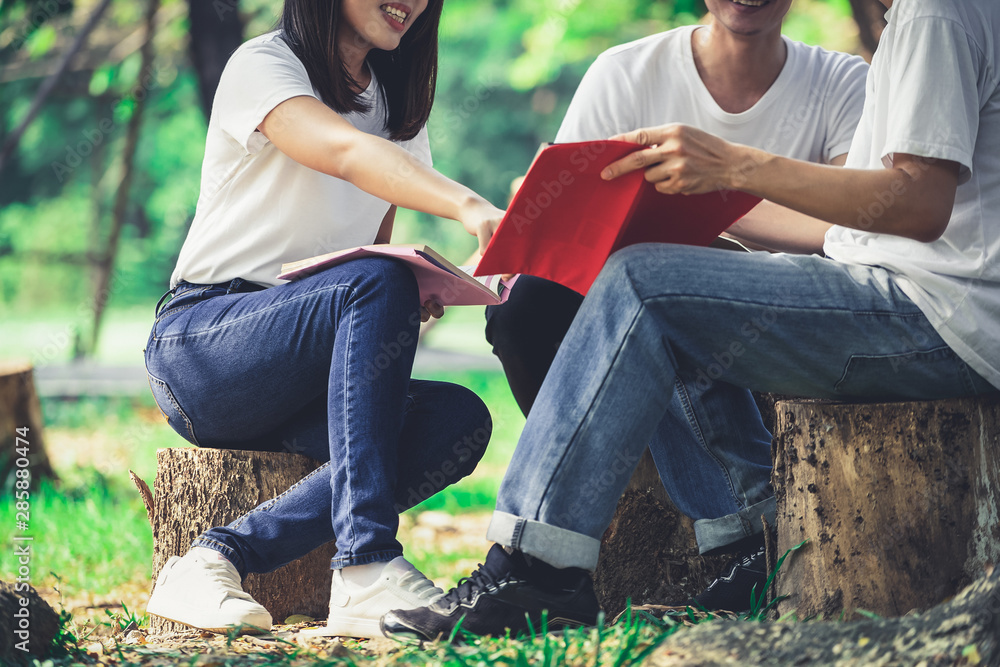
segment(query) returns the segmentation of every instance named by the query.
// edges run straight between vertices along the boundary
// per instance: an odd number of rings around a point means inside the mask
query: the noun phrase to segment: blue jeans
[[[942,341],[921,311],[895,286],[887,270],[847,265],[819,257],[761,253],[741,254],[712,249],[660,244],[630,246],[612,257],[589,292],[559,350],[535,402],[502,485],[487,538],[538,557],[558,567],[596,568],[600,540],[643,450],[649,443],[670,497],[690,500],[678,508],[693,518],[701,552],[731,545],[760,530],[759,516],[774,504],[769,483],[769,441],[747,390],[836,399],[928,400],[996,392]]]
[[[157,317],[146,348],[146,363],[153,394],[172,427],[190,442],[205,447],[297,452],[327,463],[275,499],[269,500],[228,526],[209,530],[193,543],[222,552],[242,573],[271,571],[334,539],[338,549],[332,568],[390,560],[403,552],[396,538],[398,514],[472,472],[488,445],[492,427],[488,409],[472,391],[451,384],[410,379],[420,320],[417,286],[410,269],[389,259],[363,259],[337,266],[303,280],[261,290],[238,279],[222,285],[179,284],[174,297]]]

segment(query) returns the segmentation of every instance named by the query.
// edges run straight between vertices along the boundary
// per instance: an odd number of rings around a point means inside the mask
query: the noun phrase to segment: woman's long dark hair
[[[387,128],[393,141],[412,139],[427,122],[433,103],[436,83],[438,27],[443,0],[428,0],[428,6],[403,35],[399,48],[391,52],[371,49],[367,61],[381,87],[388,110]],[[325,103],[338,113],[363,112],[369,110],[358,94],[359,86],[347,70],[340,56],[337,30],[342,17],[340,0],[286,0],[280,24],[286,41],[295,54],[304,64],[311,81]]]

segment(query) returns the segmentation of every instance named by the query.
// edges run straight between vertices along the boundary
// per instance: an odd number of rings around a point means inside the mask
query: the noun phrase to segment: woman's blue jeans
[[[612,256],[585,299],[558,352],[535,401],[500,490],[488,539],[520,549],[558,567],[595,568],[601,538],[644,448],[649,445],[666,489],[680,510],[693,519],[701,552],[723,548],[761,531],[760,515],[773,513],[774,503],[770,482],[770,439],[747,389],[828,399],[928,400],[995,392],[995,388],[965,364],[942,340],[920,310],[901,292],[884,269],[843,264],[816,256],[750,253],[661,244],[632,245]]]
[[[471,473],[488,445],[492,425],[488,409],[473,392],[453,384],[410,379],[420,322],[418,289],[410,269],[389,259],[363,259],[337,266],[299,281],[261,290],[238,279],[222,285],[179,284],[172,299],[158,315],[147,344],[146,363],[153,394],[172,427],[192,443],[204,447],[296,452],[327,463],[278,497],[268,501],[226,527],[212,528],[193,542],[222,552],[242,573],[271,571],[334,539],[338,550],[332,568],[389,560],[403,553],[397,538],[398,514]]]

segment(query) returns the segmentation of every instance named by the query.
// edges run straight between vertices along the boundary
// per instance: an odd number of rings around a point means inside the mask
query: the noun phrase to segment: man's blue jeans
[[[502,485],[487,538],[524,551],[558,567],[596,568],[600,540],[644,448],[649,445],[665,488],[681,511],[693,518],[701,552],[725,547],[762,530],[759,517],[773,511],[768,437],[748,390],[836,399],[929,400],[997,391],[973,371],[942,341],[920,310],[895,286],[887,270],[847,265],[820,257],[762,253],[742,254],[713,249],[648,243],[627,248],[613,255],[589,292],[560,349],[533,406]]]
[[[389,259],[363,259],[337,266],[305,279],[259,291],[245,291],[248,285],[239,279],[220,285],[181,284],[154,324],[146,349],[146,364],[154,396],[173,428],[194,444],[205,447],[297,452],[328,463],[278,497],[266,502],[228,526],[207,531],[193,543],[222,552],[242,573],[271,571],[336,538],[335,567],[391,560],[403,552],[396,538],[398,514],[472,472],[485,450],[493,427],[487,408],[473,392],[450,383],[410,380],[420,321],[418,290],[410,269]]]

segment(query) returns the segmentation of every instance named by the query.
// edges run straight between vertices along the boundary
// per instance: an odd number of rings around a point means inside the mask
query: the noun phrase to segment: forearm
[[[799,254],[821,254],[826,231],[830,228],[830,224],[768,201],[764,201],[725,231],[727,235],[749,246],[780,252]]]
[[[728,186],[760,196],[770,201],[816,219],[858,230],[902,236],[922,241],[932,241],[940,236],[949,219],[954,200],[954,190],[937,187],[942,177],[937,171],[951,172],[951,168],[938,163],[913,159],[904,166],[871,170],[849,169],[815,164],[775,156],[760,150],[742,146],[734,146]],[[957,164],[954,177],[957,184]]]

